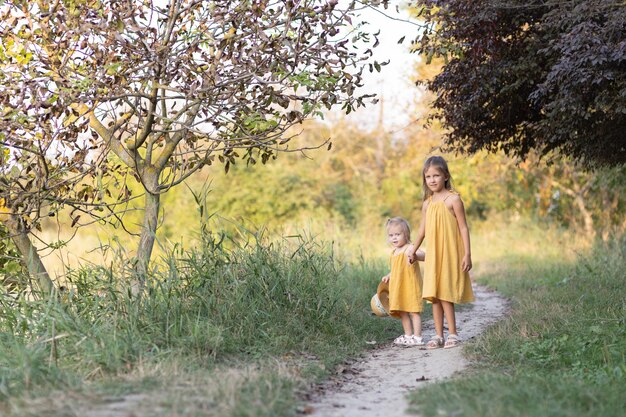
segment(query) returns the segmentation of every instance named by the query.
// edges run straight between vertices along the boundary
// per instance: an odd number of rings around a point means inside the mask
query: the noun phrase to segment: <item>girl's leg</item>
[[[443,311],[442,302],[437,301],[432,303],[432,311],[436,334],[439,337],[443,337],[443,318],[444,314]]]
[[[432,308],[433,315],[433,319],[435,326],[436,335],[431,338],[426,345],[426,349],[436,349],[440,348],[444,346],[443,331],[443,318],[444,314],[441,302],[437,300],[438,301],[433,301]]]
[[[422,332],[422,328],[421,315],[418,313],[409,313],[412,325],[412,330],[414,331],[411,333],[415,336],[421,337]]]
[[[451,335],[457,335],[456,323],[454,305],[453,303],[445,301],[440,301],[442,308],[448,327],[448,333]]]
[[[393,342],[396,345],[405,346],[409,345],[412,341],[412,336],[411,321],[408,312],[399,312],[404,332],[404,334],[396,338]]]
[[[409,313],[405,312],[399,312],[399,313],[401,317],[402,326],[404,331],[404,335],[409,336],[413,334],[411,324],[411,320],[409,316]]]

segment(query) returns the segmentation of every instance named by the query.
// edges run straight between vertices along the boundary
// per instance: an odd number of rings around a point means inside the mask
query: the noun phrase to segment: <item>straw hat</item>
[[[378,286],[377,293],[372,296],[370,304],[373,313],[378,316],[384,317],[389,315],[389,284],[381,281]]]

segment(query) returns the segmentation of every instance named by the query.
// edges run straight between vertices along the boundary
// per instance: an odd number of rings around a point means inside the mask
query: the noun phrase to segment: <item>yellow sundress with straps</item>
[[[462,268],[462,261],[465,251],[461,235],[456,218],[444,202],[451,194],[439,201],[433,203],[431,195],[426,212],[425,235],[426,251],[423,298],[431,302],[441,300],[457,304],[471,302],[475,300],[468,272],[464,272]]]
[[[390,259],[391,273],[389,283],[389,304],[390,316],[400,318],[399,312],[410,312],[419,313],[423,311],[422,290],[422,278],[419,267],[419,263],[417,261],[412,264],[408,263],[408,258],[403,247],[400,253],[396,254],[392,251]]]

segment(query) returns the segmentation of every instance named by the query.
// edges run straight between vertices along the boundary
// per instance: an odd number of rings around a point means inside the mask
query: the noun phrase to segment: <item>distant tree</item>
[[[439,112],[435,115],[448,130],[445,141],[449,149],[471,153],[484,149],[489,151],[504,150],[507,154],[525,158],[533,148],[544,156],[558,152],[590,167],[613,166],[626,163],[626,24],[626,6],[622,0],[452,0],[446,1],[420,0],[415,2],[417,13],[427,24],[427,28],[416,39],[416,50],[429,60],[433,57],[443,57],[446,62],[441,73],[425,84],[437,95],[434,106]]]
[[[368,61],[372,51],[354,47],[359,44],[375,43],[376,38],[352,27],[351,19],[356,7],[354,1],[340,6],[337,1],[315,0],[291,1],[221,1],[171,0],[167,1],[103,0],[81,0],[56,2],[41,1],[7,1],[0,7],[3,48],[0,55],[7,62],[2,78],[2,104],[36,131],[41,120],[56,120],[55,138],[61,146],[91,137],[92,148],[104,155],[110,151],[114,153],[116,163],[130,171],[145,189],[145,211],[137,258],[137,269],[145,278],[154,243],[160,208],[160,195],[204,166],[220,161],[227,170],[239,158],[250,164],[267,162],[282,151],[292,151],[284,134],[289,127],[328,108],[339,105],[348,112],[364,104],[365,96],[354,96],[364,68],[380,68],[380,64]],[[3,140],[6,146],[16,148],[23,135],[18,124],[7,122]]]

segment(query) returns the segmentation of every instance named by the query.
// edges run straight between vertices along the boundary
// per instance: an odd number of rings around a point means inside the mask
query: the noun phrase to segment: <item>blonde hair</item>
[[[427,200],[433,193],[426,184],[426,180],[425,176],[426,172],[429,168],[433,167],[441,171],[447,179],[446,178],[445,184],[445,188],[452,191],[452,177],[449,171],[447,163],[443,157],[439,156],[432,156],[425,161],[422,173],[423,184],[422,184],[424,195],[424,200]]]
[[[404,218],[398,217],[392,217],[394,218],[389,218],[386,223],[386,230],[388,230],[390,226],[395,225],[400,226],[402,232],[405,236],[407,242],[410,242],[410,228],[409,224]]]

